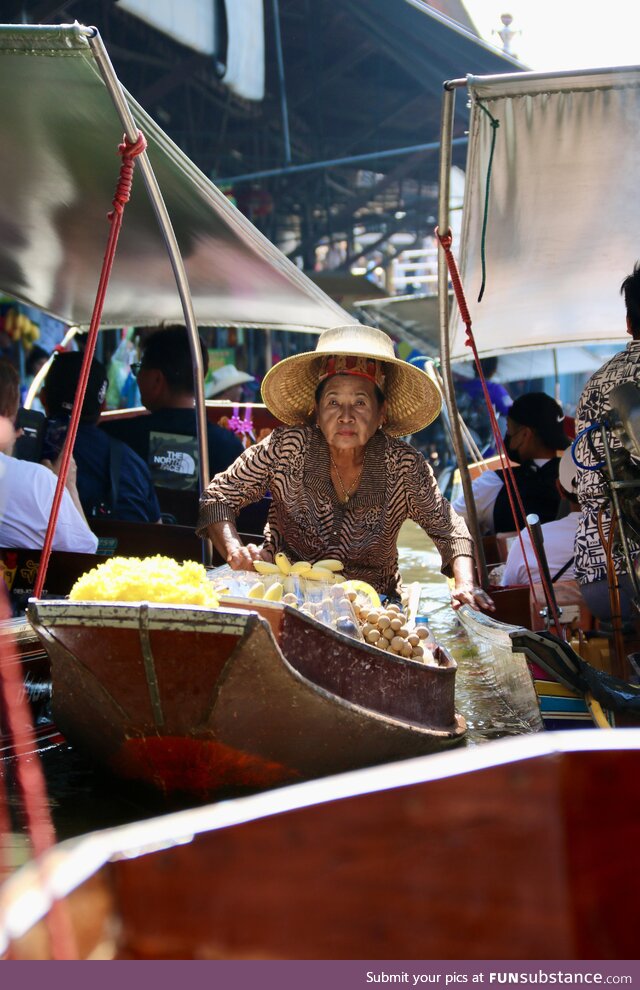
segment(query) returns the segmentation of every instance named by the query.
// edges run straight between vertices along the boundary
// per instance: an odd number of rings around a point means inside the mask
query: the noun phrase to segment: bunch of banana
[[[309,580],[331,584],[335,582],[337,574],[343,569],[343,564],[337,559],[325,559],[312,563],[308,561],[299,561],[292,563],[282,551],[275,555],[274,563],[258,560],[254,560],[253,564],[256,571],[261,575],[277,574],[285,576],[296,576]]]
[[[15,341],[22,340],[25,350],[30,350],[34,341],[38,339],[40,335],[39,327],[23,313],[12,306],[4,313],[0,329],[2,329]]]

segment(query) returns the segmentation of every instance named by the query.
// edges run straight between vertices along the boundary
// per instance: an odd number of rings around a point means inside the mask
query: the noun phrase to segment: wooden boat
[[[594,731],[528,735],[296,785],[94,833],[62,843],[45,856],[16,872],[0,890],[0,953],[11,959],[51,959],[44,919],[54,896],[66,905],[76,939],[74,957],[86,959],[396,959],[633,959],[637,956],[636,893],[640,876],[638,857],[618,854],[634,845],[640,806],[637,789],[629,786],[640,770],[640,731],[606,733]]]
[[[137,603],[91,603],[33,599],[28,608],[29,618],[51,659],[54,722],[70,743],[120,776],[150,784],[166,792],[181,791],[203,798],[224,789],[267,787],[434,751],[464,738],[465,721],[454,712],[455,660],[439,649],[437,666],[401,659],[356,640],[284,604],[247,601],[245,608],[208,608]]]
[[[4,630],[11,640],[16,633],[15,659],[21,664],[35,716],[46,712],[53,684],[52,718],[69,741],[93,760],[130,780],[141,780],[168,793],[177,790],[202,798],[226,788],[256,788],[429,752],[460,741],[465,731],[464,719],[454,713],[456,664],[446,652],[438,649],[439,666],[433,667],[390,656],[279,603],[235,600],[234,609],[211,611],[181,607],[85,604],[53,599],[32,600],[27,618],[13,619]],[[183,526],[144,527],[103,519],[99,529],[115,553],[165,552],[179,560],[197,558],[200,542]],[[67,593],[79,575],[105,558],[97,555],[53,553],[48,586]],[[39,551],[12,551],[10,577],[26,601],[37,572]],[[144,537],[152,528],[158,536],[150,548]]]
[[[640,67],[551,73],[522,73],[451,81],[444,88],[439,230],[449,230],[448,189],[451,129],[456,89],[464,88],[472,108],[461,243],[453,246],[469,296],[483,284],[482,303],[469,305],[478,355],[513,354],[543,347],[551,351],[569,345],[614,342],[624,348],[626,328],[617,308],[617,281],[612,285],[612,272],[625,273],[636,256],[629,215],[635,163],[640,161],[640,148],[627,125],[640,103]],[[458,615],[474,643],[494,659],[498,688],[517,705],[523,694],[512,694],[513,684],[523,685],[519,673],[528,668],[530,685],[524,710],[527,714],[535,698],[545,727],[622,724],[640,715],[630,669],[622,670],[624,657],[611,669],[604,660],[604,676],[598,676],[599,652],[581,636],[580,655],[557,642],[551,650],[538,614],[544,602],[524,588],[494,590],[496,613],[484,619],[463,608]],[[440,352],[449,417],[467,504],[471,503],[469,466],[458,421],[451,364],[471,357],[466,327],[458,306],[448,316],[448,272],[441,250],[439,277],[441,339]],[[609,253],[593,250],[593,244],[583,236],[586,203],[601,204],[604,186],[616,192],[607,198],[607,221],[617,233]],[[567,595],[560,603],[566,613],[576,605],[576,590],[568,585],[557,587]],[[519,333],[512,332],[516,317]]]

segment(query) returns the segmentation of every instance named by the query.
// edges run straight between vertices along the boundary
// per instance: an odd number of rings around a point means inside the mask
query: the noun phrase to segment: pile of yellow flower
[[[75,601],[142,601],[171,604],[184,604],[199,605],[215,608],[219,606],[219,601],[207,577],[206,570],[201,564],[191,561],[180,564],[172,558],[157,555],[149,558],[136,558],[112,557],[84,574],[76,581],[68,597]]]

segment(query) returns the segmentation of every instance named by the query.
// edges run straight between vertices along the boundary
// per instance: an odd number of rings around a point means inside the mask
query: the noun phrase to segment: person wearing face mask
[[[570,442],[563,428],[564,414],[558,403],[546,393],[532,392],[519,397],[510,408],[507,418],[507,428],[504,439],[507,454],[515,466],[513,472],[525,513],[535,513],[543,524],[556,518],[560,505],[561,497],[556,484],[560,460],[558,453],[566,449]],[[481,535],[519,530],[525,526],[525,518],[514,520],[502,471],[486,471],[473,481],[472,487]],[[452,502],[454,510],[466,519],[465,499],[463,495]]]

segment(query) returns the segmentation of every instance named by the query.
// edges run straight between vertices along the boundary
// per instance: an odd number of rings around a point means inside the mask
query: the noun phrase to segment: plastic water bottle
[[[425,615],[418,615],[415,621],[416,629],[421,627],[427,630],[428,636],[423,641],[424,645],[428,645],[431,649],[436,645],[436,641],[429,624],[429,617]]]

